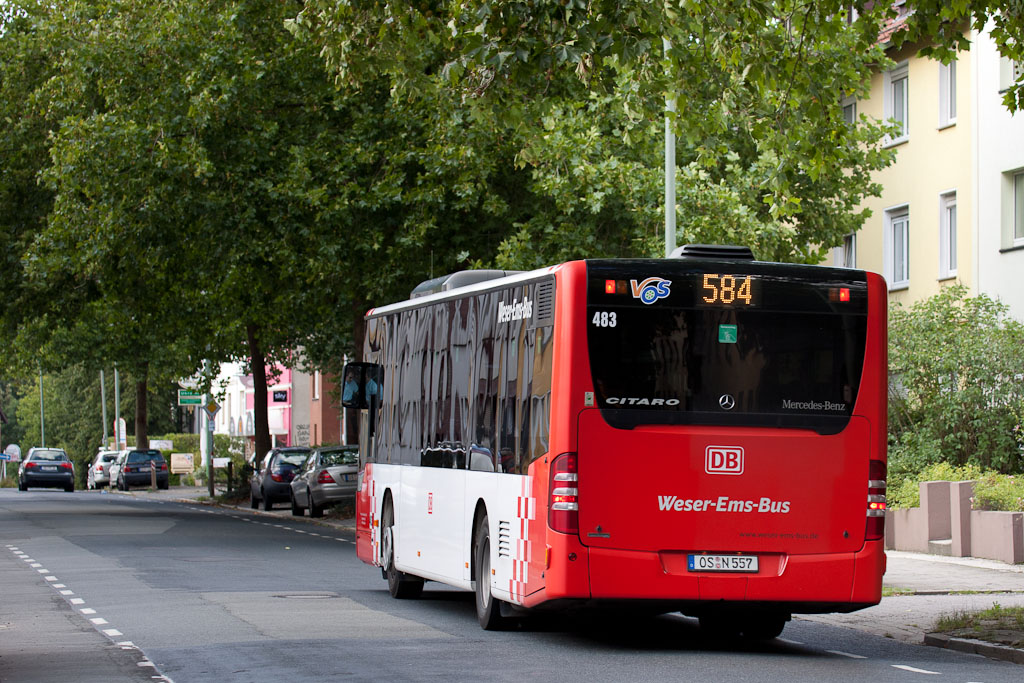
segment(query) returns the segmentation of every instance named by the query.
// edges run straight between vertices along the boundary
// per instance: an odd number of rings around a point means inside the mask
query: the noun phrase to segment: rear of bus
[[[714,258],[679,258],[660,260],[591,260],[563,272],[564,293],[585,291],[585,299],[571,302],[576,358],[572,396],[577,423],[575,452],[553,461],[549,489],[576,494],[549,500],[549,542],[585,556],[590,600],[661,602],[715,624],[755,623],[759,614],[780,625],[793,613],[850,611],[878,603],[881,596],[886,455],[886,288],[881,276],[854,270]],[[548,574],[547,598],[558,597],[558,581]],[[571,577],[565,581],[566,597],[573,591]],[[768,637],[782,630],[768,625]]]

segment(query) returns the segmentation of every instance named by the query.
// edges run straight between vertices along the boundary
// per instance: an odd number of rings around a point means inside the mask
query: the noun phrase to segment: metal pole
[[[207,445],[206,451],[207,455],[207,469],[208,493],[211,498],[215,496],[214,479],[213,454],[213,433],[214,423],[205,409],[205,406],[209,405],[211,396],[208,394],[204,394],[203,399],[203,438]],[[204,376],[208,375],[209,371],[209,360],[204,361]]]
[[[107,409],[105,395],[105,383],[104,372],[101,368],[100,373],[101,395],[102,418],[103,430],[103,447],[105,450],[108,446],[108,436],[107,413]]]
[[[119,372],[115,363],[114,373],[115,389],[115,423],[114,427],[115,445],[115,450],[120,450],[121,446],[120,421],[120,393]]]
[[[41,434],[41,447],[45,447],[45,416],[44,405],[43,382],[43,374],[40,366],[39,375],[39,388],[40,410],[40,416],[41,422],[40,426]]]
[[[669,257],[676,246],[676,145],[676,140],[673,128],[673,115],[676,111],[676,98],[666,94],[665,134],[665,256]],[[666,71],[670,73],[669,53],[671,45],[667,38],[663,38],[663,47],[666,60]],[[669,89],[673,88],[670,77],[669,82]]]

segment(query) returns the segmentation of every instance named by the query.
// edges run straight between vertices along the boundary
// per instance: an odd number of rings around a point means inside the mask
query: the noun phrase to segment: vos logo
[[[658,300],[670,296],[671,281],[657,277],[650,277],[640,282],[631,279],[631,291],[633,298],[639,299],[646,305],[652,304]]]
[[[712,474],[739,475],[744,472],[744,451],[743,447],[725,446],[707,446],[705,456],[705,473]]]

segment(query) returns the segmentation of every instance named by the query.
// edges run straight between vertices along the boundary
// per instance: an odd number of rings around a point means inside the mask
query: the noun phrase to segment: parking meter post
[[[156,475],[155,462],[151,460],[150,463],[151,483],[151,487],[155,490],[157,486],[156,481]]]

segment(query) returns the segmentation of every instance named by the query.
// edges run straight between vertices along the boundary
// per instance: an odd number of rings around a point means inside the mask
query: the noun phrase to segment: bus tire
[[[381,548],[383,564],[382,570],[388,583],[389,592],[394,599],[415,599],[421,595],[424,583],[423,579],[415,577],[400,571],[395,567],[394,558],[394,514],[391,500],[389,497],[385,502],[382,517],[382,529]]]
[[[745,619],[742,634],[744,638],[751,640],[770,640],[780,636],[787,622],[791,618],[789,614],[781,613],[762,613],[751,615]]]
[[[701,630],[706,636],[717,639],[722,639],[733,638],[739,635],[741,628],[737,624],[738,618],[735,614],[728,612],[713,611],[700,614],[698,618]]]
[[[488,518],[485,513],[479,518],[474,536],[473,558],[476,569],[475,594],[476,611],[479,623],[484,630],[501,630],[508,627],[509,619],[501,615],[501,602],[491,594],[491,584],[490,580],[491,568]]]

